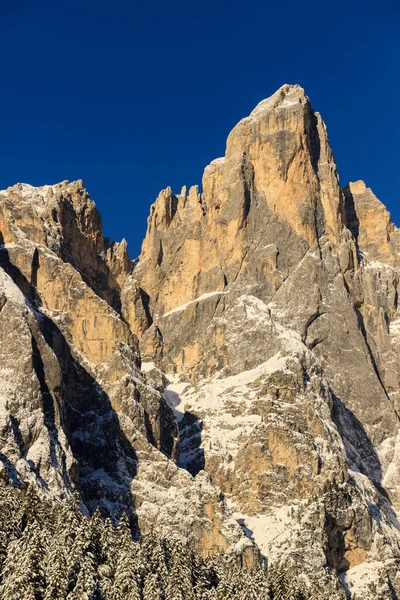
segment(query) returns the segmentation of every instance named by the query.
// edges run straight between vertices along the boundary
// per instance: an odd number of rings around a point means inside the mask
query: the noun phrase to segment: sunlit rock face
[[[147,383],[140,369],[140,356],[137,333],[150,325],[144,295],[132,276],[132,269],[125,242],[111,244],[103,237],[100,217],[81,181],[37,188],[19,184],[0,193],[0,337],[1,341],[0,412],[2,477],[19,486],[36,485],[42,494],[63,499],[77,489],[91,512],[98,508],[104,516],[118,517],[123,509],[128,511],[134,530],[144,532],[155,526],[166,534],[190,538],[205,555],[228,550],[236,551],[248,563],[255,559],[257,551],[228,513],[219,493],[206,474],[196,480],[186,471],[177,467],[178,429],[173,413],[159,391]]]
[[[400,317],[398,313],[399,233],[385,208],[362,181],[341,188],[325,125],[300,86],[285,85],[236,125],[228,137],[225,155],[205,168],[201,189],[163,190],[152,207],[140,257],[131,263],[125,242],[111,243],[103,236],[100,216],[80,181],[36,188],[20,183],[0,193],[0,312],[2,476],[21,486],[31,481],[45,494],[62,498],[80,488],[88,509],[114,515],[124,507],[141,532],[155,526],[165,534],[189,537],[206,555],[229,550],[251,564],[259,550],[270,562],[279,561],[334,598],[345,598],[344,586],[366,598],[389,598],[399,589],[400,532],[396,512],[400,504],[399,379]]]
[[[246,524],[264,553],[271,557],[292,556],[296,568],[311,571],[326,564],[348,577],[349,586],[366,563],[380,563],[373,579],[393,577],[390,560],[397,560],[399,537],[395,511],[399,504],[398,411],[399,407],[398,314],[398,232],[385,208],[361,181],[341,189],[325,126],[300,87],[285,85],[238,124],[228,137],[225,157],[213,161],[204,171],[202,195],[196,187],[174,194],[170,187],[162,192],[151,209],[146,237],[133,274],[148,297],[152,326],[142,334],[140,345],[148,369],[154,366],[170,380],[164,395],[177,416],[180,429],[180,464],[194,474],[206,470],[224,494],[236,516]],[[310,550],[303,564],[299,551],[305,543]],[[148,374],[157,380],[155,369]],[[285,527],[276,524],[283,517]]]
[[[305,253],[323,234],[335,241],[340,237],[342,229],[343,197],[338,184],[335,164],[329,146],[325,127],[318,113],[314,113],[302,88],[298,86],[284,86],[270,98],[260,103],[252,113],[235,127],[228,137],[225,157],[214,161],[204,170],[202,195],[194,185],[187,194],[186,187],[177,196],[168,188],[161,192],[151,210],[141,256],[134,273],[150,297],[152,313],[160,314],[211,291],[222,290],[240,276],[250,285],[264,286],[271,295],[283,278]],[[289,249],[280,256],[279,249],[283,244]],[[273,274],[278,267],[279,275]]]

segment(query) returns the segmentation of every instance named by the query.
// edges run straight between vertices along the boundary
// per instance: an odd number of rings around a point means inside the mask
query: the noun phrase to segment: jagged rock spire
[[[174,195],[170,187],[162,191],[151,209],[146,237],[135,275],[151,298],[152,310],[159,314],[210,291],[223,290],[226,285],[236,280],[252,259],[252,248],[263,241],[273,241],[280,253],[281,270],[286,271],[284,264],[292,261],[326,234],[333,242],[340,242],[343,229],[343,197],[338,182],[337,171],[324,124],[319,114],[314,112],[303,89],[297,85],[284,85],[272,96],[258,105],[249,116],[239,122],[228,137],[225,157],[215,160],[205,169],[203,179],[203,195],[199,194],[197,188],[191,188],[189,195]],[[264,256],[258,256],[261,271],[268,271],[276,265],[269,249]],[[282,239],[290,234],[293,238],[292,249],[282,248]],[[275,224],[276,236],[270,233],[271,222]]]

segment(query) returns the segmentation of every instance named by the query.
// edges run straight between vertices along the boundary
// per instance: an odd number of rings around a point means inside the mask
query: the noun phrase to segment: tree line
[[[151,531],[134,541],[128,517],[123,513],[116,524],[109,519],[102,519],[99,511],[90,516],[82,513],[79,495],[75,494],[63,503],[40,499],[34,489],[20,490],[8,485],[0,485],[0,600],[270,600],[323,600],[324,594],[313,596],[282,568],[275,567],[267,568],[265,564],[258,564],[251,568],[244,566],[238,558],[229,554],[216,556],[205,559],[178,539],[167,539]]]

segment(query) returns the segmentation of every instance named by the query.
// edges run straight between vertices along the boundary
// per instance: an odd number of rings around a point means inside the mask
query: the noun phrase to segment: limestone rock
[[[205,469],[224,494],[240,522],[251,530],[263,553],[275,560],[283,556],[312,577],[325,564],[345,575],[367,561],[378,561],[388,578],[391,561],[397,561],[400,536],[394,512],[400,504],[398,484],[399,372],[397,345],[398,232],[383,205],[359,182],[341,190],[325,126],[299,86],[284,86],[237,125],[228,137],[225,157],[212,162],[204,171],[202,196],[196,188],[175,196],[170,187],[163,191],[151,209],[146,238],[133,275],[148,296],[152,326],[142,337],[147,362],[152,360],[170,381],[164,394],[180,425],[179,464],[195,475]],[[297,554],[304,543],[313,551],[305,564]],[[291,523],[279,530],[277,522],[284,512]],[[278,527],[279,542],[267,531]]]
[[[176,466],[178,430],[172,412],[159,392],[147,383],[140,371],[139,345],[134,324],[142,320],[142,329],[149,327],[140,290],[132,277],[126,243],[110,244],[102,237],[100,217],[81,182],[38,188],[20,184],[0,193],[1,222],[0,271],[0,332],[2,357],[0,410],[2,477],[22,486],[33,483],[42,494],[63,498],[78,488],[89,511],[98,508],[106,516],[116,517],[122,509],[127,510],[134,525],[144,532],[152,526],[166,530],[174,523],[174,534],[189,537],[204,555],[229,549],[254,558],[257,554],[237,523],[229,517],[219,493],[207,478],[201,482]],[[178,519],[177,506],[184,516]]]
[[[344,189],[346,205],[347,224],[358,244],[360,251],[367,254],[370,258],[388,265],[399,266],[400,233],[391,220],[390,215],[386,208],[366,185],[363,181],[348,184]]]
[[[225,157],[212,162],[204,171],[202,196],[194,186],[187,194],[174,195],[170,188],[163,190],[151,210],[147,232],[140,259],[135,269],[135,276],[150,298],[151,313],[159,315],[209,292],[223,289],[245,271],[249,271],[248,284],[268,287],[267,293],[272,294],[292,266],[297,263],[308,247],[324,233],[334,240],[340,236],[342,228],[343,198],[338,183],[336,168],[329,145],[325,127],[319,115],[313,112],[308,99],[300,86],[283,86],[272,98],[259,104],[249,117],[241,121],[233,130],[228,138]],[[280,244],[287,246],[289,237],[292,251],[279,254]]]
[[[399,593],[400,531],[397,515],[400,504],[400,388],[399,233],[384,206],[361,181],[341,189],[325,125],[300,86],[285,85],[235,126],[228,138],[225,155],[205,168],[201,194],[197,185],[176,194],[169,187],[162,191],[151,209],[140,258],[131,264],[125,242],[111,243],[102,236],[100,216],[80,181],[36,188],[21,183],[0,193],[0,231],[1,449],[2,475],[21,486],[32,480],[42,492],[62,498],[79,486],[88,507],[110,514],[123,505],[143,532],[154,526],[167,535],[188,536],[206,555],[227,550],[241,553],[242,560],[252,563],[258,552],[242,531],[255,541],[269,561],[282,563],[309,582],[312,589],[345,598],[345,588],[371,600],[378,585],[382,600]]]

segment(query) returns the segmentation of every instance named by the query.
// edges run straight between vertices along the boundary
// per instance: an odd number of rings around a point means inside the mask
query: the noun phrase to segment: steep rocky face
[[[122,509],[128,511],[133,525],[143,532],[154,526],[170,534],[189,536],[205,555],[237,547],[250,562],[257,555],[235,521],[230,518],[217,490],[206,475],[195,480],[189,473],[176,466],[178,432],[172,411],[155,387],[148,385],[140,371],[140,356],[135,332],[121,316],[122,305],[139,321],[141,296],[140,290],[133,280],[125,243],[111,245],[102,237],[100,217],[81,182],[35,188],[20,184],[0,193],[1,222],[0,273],[1,400],[0,411],[2,476],[18,485],[34,484],[45,494],[64,498],[77,488],[89,510],[100,509],[103,514],[117,517]]]
[[[343,190],[346,201],[346,214],[347,224],[362,251],[368,254],[371,260],[375,260],[391,266],[398,266],[399,254],[399,231],[392,222],[389,213],[386,208],[376,197],[363,181],[348,184]]]
[[[197,187],[192,187],[187,195],[184,187],[179,195],[174,195],[169,187],[163,191],[151,209],[147,233],[135,275],[150,298],[152,313],[160,315],[179,305],[212,291],[222,290],[240,276],[250,286],[257,286],[264,297],[271,296],[288,273],[313,243],[324,234],[335,241],[342,232],[342,194],[337,182],[336,167],[328,143],[326,131],[319,115],[313,112],[304,91],[299,86],[284,86],[268,100],[261,102],[248,118],[242,120],[229,135],[225,157],[214,161],[205,170],[203,180],[204,193],[200,195]],[[288,250],[280,254],[280,246]]]
[[[66,181],[56,185],[34,188],[26,184],[17,184],[3,193],[1,217],[1,230],[5,243],[11,244],[23,235],[30,241],[47,247],[65,262],[69,262],[101,297],[105,297],[110,304],[118,306],[119,289],[130,270],[129,258],[125,240],[118,244],[111,244],[103,238],[101,218],[93,202],[90,198],[81,181],[71,183]]]
[[[170,382],[164,394],[175,413],[180,427],[180,464],[194,474],[206,470],[225,495],[237,518],[251,531],[265,554],[274,559],[284,555],[297,568],[310,573],[328,564],[351,583],[366,564],[373,564],[398,588],[391,566],[398,558],[400,536],[394,509],[399,505],[398,415],[399,397],[397,337],[398,233],[386,210],[362,182],[340,189],[335,165],[324,124],[299,86],[284,86],[237,125],[228,137],[225,157],[212,162],[203,173],[203,195],[194,187],[175,196],[169,187],[162,192],[151,209],[145,241],[133,274],[148,297],[152,326],[141,334],[140,346],[145,367],[155,381],[164,372]],[[312,549],[304,562],[298,552],[304,544]]]
[[[151,209],[140,259],[130,264],[125,242],[111,244],[102,236],[100,216],[80,181],[36,188],[20,184],[0,193],[1,276],[0,329],[2,361],[1,424],[3,475],[21,486],[32,480],[44,492],[64,497],[78,486],[90,511],[98,506],[104,514],[115,514],[123,505],[143,532],[154,525],[166,535],[188,535],[205,555],[233,548],[251,563],[257,553],[237,523],[270,561],[281,561],[317,589],[329,590],[333,598],[356,592],[363,597],[388,599],[399,593],[400,529],[398,522],[400,450],[399,433],[400,388],[398,287],[399,277],[399,233],[385,208],[361,181],[341,189],[324,122],[300,87],[285,85],[232,129],[224,156],[205,168],[202,194],[196,185],[175,195],[169,187],[162,191]]]

